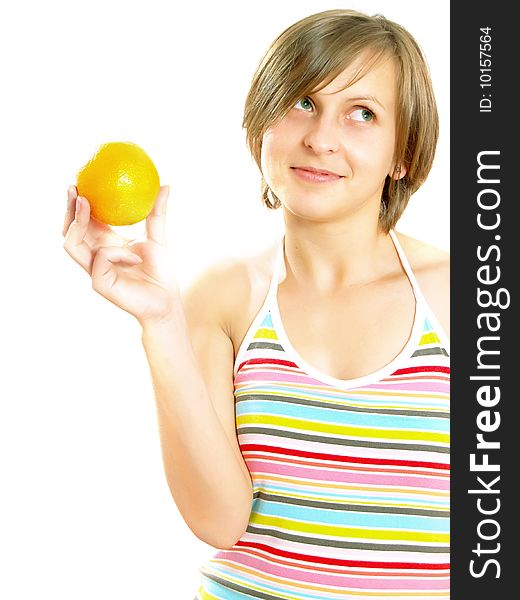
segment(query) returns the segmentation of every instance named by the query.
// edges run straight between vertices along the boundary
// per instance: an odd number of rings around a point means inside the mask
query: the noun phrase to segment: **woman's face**
[[[383,59],[354,84],[345,88],[366,58],[362,56],[319,92],[314,92],[299,100],[287,114],[263,135],[261,159],[262,171],[267,183],[286,209],[297,216],[317,221],[326,221],[372,210],[377,221],[382,192],[386,177],[395,173],[394,154],[396,134],[395,118],[397,97],[395,65],[393,59]],[[399,177],[406,173],[401,168]]]

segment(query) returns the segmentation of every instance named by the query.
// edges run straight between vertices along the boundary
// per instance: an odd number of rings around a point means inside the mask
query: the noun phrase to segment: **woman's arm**
[[[235,434],[233,384],[233,345],[222,326],[224,320],[221,308],[228,306],[230,298],[236,298],[236,293],[217,303],[219,289],[231,289],[233,285],[222,287],[220,279],[208,275],[192,288],[183,303],[180,296],[173,268],[165,244],[165,220],[168,192],[168,186],[162,186],[152,211],[146,220],[146,238],[129,243],[107,225],[90,218],[90,206],[86,198],[79,202],[75,186],[70,186],[63,228],[64,249],[91,276],[93,289],[117,306],[133,315],[142,326],[142,340],[150,368],[155,394],[166,477],[175,502],[188,525],[197,536],[210,545],[223,548],[231,546],[243,533],[247,525],[252,503],[252,482],[239,450]]]
[[[233,384],[233,345],[223,326],[223,316],[219,300],[223,282],[219,277],[209,274],[189,289],[169,320],[143,324],[142,339],[149,365],[155,394],[164,467],[169,487],[175,502],[187,524],[197,537],[210,545],[220,548],[230,548],[241,536],[247,527],[252,501],[252,482],[238,446],[235,427]]]

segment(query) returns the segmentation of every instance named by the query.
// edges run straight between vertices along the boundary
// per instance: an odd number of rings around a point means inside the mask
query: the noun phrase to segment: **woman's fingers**
[[[65,214],[62,235],[66,236],[68,230],[71,223],[74,219],[75,213],[75,201],[77,197],[77,190],[74,185],[70,185],[68,189],[67,196],[67,208]]]
[[[63,247],[72,258],[90,274],[92,269],[93,254],[92,250],[85,240],[85,236],[88,228],[90,217],[90,208],[88,202],[85,198],[80,197],[76,195],[75,203],[72,201],[72,207],[75,208],[74,218],[70,223],[66,232]],[[70,197],[74,196],[74,192],[70,192]]]
[[[156,200],[152,210],[146,219],[146,230],[147,238],[156,242],[159,244],[164,245],[166,240],[166,210],[169,193],[169,186],[165,185],[166,186],[161,186]]]
[[[67,209],[64,221],[63,233],[65,240],[63,245],[68,254],[94,279],[106,278],[113,264],[117,262],[125,262],[132,266],[143,261],[131,250],[132,244],[124,244],[124,239],[115,234],[109,226],[90,217],[90,205],[86,198],[78,196],[78,192],[75,186],[71,185],[68,190],[68,196]],[[169,191],[169,186],[161,186],[154,206],[146,221],[146,231],[148,239],[161,245],[165,244],[166,234],[165,230],[166,208]]]
[[[88,228],[85,236],[85,240],[90,246],[95,246],[98,241],[104,238],[107,234],[111,235],[115,235],[110,226],[90,216],[90,220],[88,224]],[[75,202],[78,195],[78,191],[75,185],[70,185],[68,189],[67,198],[67,207],[64,220],[63,231],[62,233],[64,237],[75,217]]]
[[[113,268],[113,264],[121,263],[130,266],[136,265],[143,262],[140,256],[125,247],[117,247],[109,246],[100,248],[96,254],[92,266],[92,284],[94,289],[103,295],[107,293],[114,284],[117,278],[117,273]]]

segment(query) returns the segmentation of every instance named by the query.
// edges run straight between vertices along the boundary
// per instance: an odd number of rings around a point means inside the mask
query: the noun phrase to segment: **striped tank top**
[[[231,549],[221,550],[199,568],[203,580],[197,594],[197,600],[244,600],[250,598],[270,600],[396,599],[417,600],[449,598],[449,344],[446,336],[425,299],[394,232],[390,234],[415,296],[415,317],[410,337],[401,352],[389,364],[369,375],[350,380],[340,380],[319,372],[298,355],[285,333],[277,302],[278,280],[284,266],[283,243],[266,300],[247,333],[235,360],[236,425],[239,444],[253,481],[253,503],[247,530]]]

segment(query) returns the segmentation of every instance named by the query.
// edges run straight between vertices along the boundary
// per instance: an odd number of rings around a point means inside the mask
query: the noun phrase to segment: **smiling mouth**
[[[291,170],[301,179],[308,182],[315,183],[325,183],[329,182],[336,181],[343,178],[343,176],[333,172],[325,170],[316,169],[312,167],[297,166],[295,167],[291,167]]]

